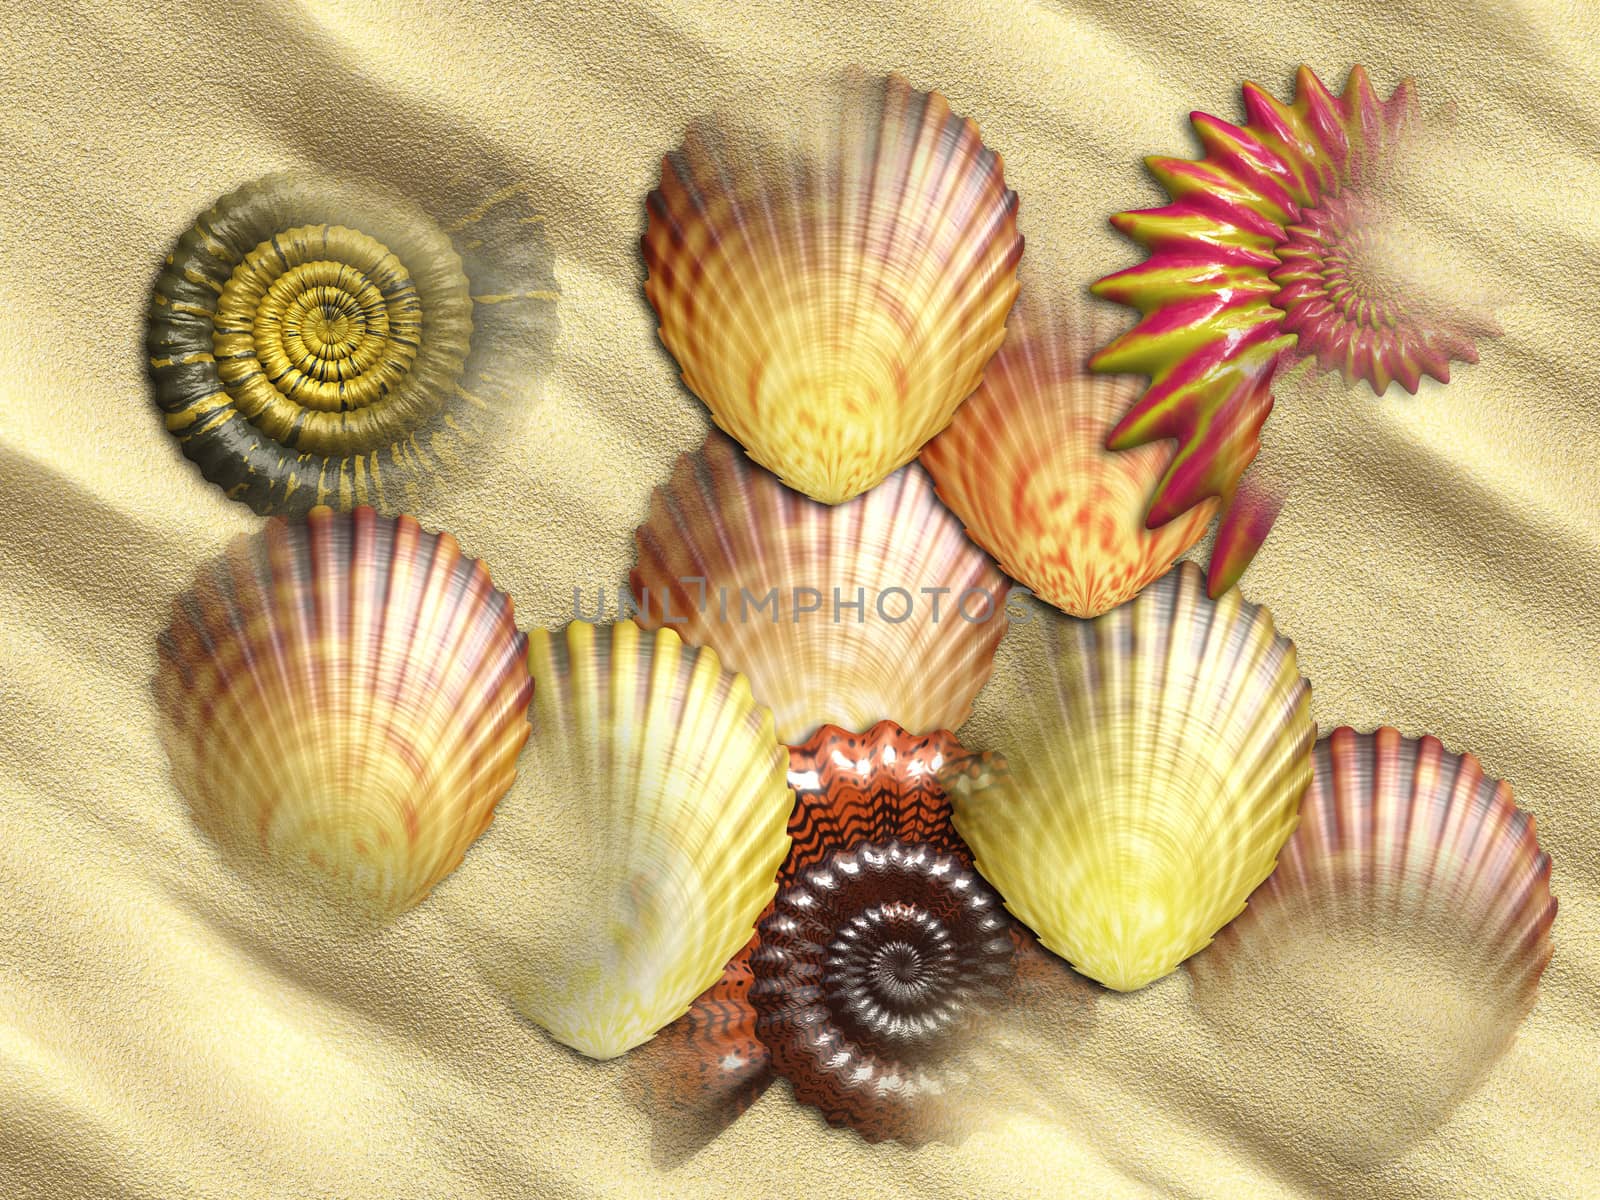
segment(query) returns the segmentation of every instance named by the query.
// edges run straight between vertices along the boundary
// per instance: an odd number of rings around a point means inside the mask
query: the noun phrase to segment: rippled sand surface
[[[1283,7],[1233,0],[1158,8],[1121,4],[683,4],[100,4],[17,0],[0,15],[0,1106],[0,1193],[8,1197],[427,1198],[584,1196],[1589,1197],[1600,1195],[1600,322],[1600,63],[1597,14],[1583,2],[1459,6],[1410,0]],[[523,866],[514,817],[530,783],[519,781],[488,834],[427,904],[378,936],[289,919],[223,866],[170,784],[150,705],[156,634],[196,566],[258,520],[202,481],[160,426],[142,372],[143,311],[160,257],[195,215],[236,184],[279,168],[337,169],[427,198],[464,173],[522,180],[541,193],[563,293],[558,361],[531,416],[420,517],[489,561],[525,623],[565,620],[573,591],[623,584],[651,489],[708,426],[659,344],[640,286],[644,196],[689,119],[728,103],[774,129],[839,68],[899,69],[977,119],[1019,193],[1030,284],[1068,293],[1137,257],[1106,225],[1110,211],[1161,202],[1140,156],[1192,154],[1191,108],[1237,120],[1244,78],[1286,95],[1301,61],[1334,83],[1360,61],[1383,92],[1413,74],[1426,104],[1453,105],[1457,124],[1440,150],[1461,160],[1415,215],[1450,278],[1473,279],[1505,332],[1450,384],[1379,399],[1330,377],[1295,376],[1279,389],[1259,469],[1288,496],[1278,527],[1243,584],[1297,643],[1320,726],[1393,724],[1477,753],[1536,816],[1561,904],[1541,997],[1510,1050],[1487,1067],[1459,1061],[1470,1019],[1429,1050],[1430,1022],[1399,1019],[1383,998],[1408,984],[1455,1012],[1473,1001],[1435,951],[1402,938],[1309,948],[1252,1001],[1203,1006],[1183,971],[1138,994],[1100,997],[1091,1024],[1037,1029],[1036,1076],[1056,1079],[1048,1105],[946,1148],[868,1147],[773,1089],[725,1135],[668,1174],[652,1164],[649,1122],[628,1103],[619,1064],[585,1063],[518,1019],[478,969],[481,931],[551,899]],[[1041,646],[1038,625],[1013,629],[963,741],[981,747],[1001,705],[1022,702],[1016,668]],[[1348,1079],[1317,1028],[1355,1055]],[[1382,1082],[1357,1098],[1349,1078]]]

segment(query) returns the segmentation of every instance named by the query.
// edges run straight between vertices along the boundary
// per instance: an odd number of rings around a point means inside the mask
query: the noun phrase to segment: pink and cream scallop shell
[[[792,491],[746,459],[728,439],[713,433],[699,452],[681,457],[668,483],[654,493],[649,519],[635,532],[639,558],[631,577],[639,621],[647,627],[670,626],[691,643],[714,647],[731,668],[746,674],[755,698],[772,709],[779,739],[797,744],[826,722],[859,731],[888,718],[914,734],[957,728],[991,671],[995,649],[1006,628],[1005,597],[1010,584],[963,532],[959,522],[938,500],[925,472],[913,464],[864,495],[839,506],[823,505]]]
[[[1002,569],[1037,596],[1074,617],[1095,617],[1131,599],[1199,540],[1218,509],[1214,500],[1199,503],[1156,530],[1145,527],[1145,509],[1172,456],[1166,446],[1148,445],[1120,452],[1105,448],[1109,432],[1139,393],[1132,381],[1091,374],[1084,365],[1105,322],[1065,310],[1035,315],[1024,297],[1022,318],[1013,317],[1006,341],[990,363],[978,390],[958,409],[949,427],[926,447],[920,457],[945,504],[962,519],[971,538],[995,557]]]
[[[643,251],[648,273],[645,290],[660,319],[660,338],[678,361],[686,384],[752,458],[813,499],[834,505],[858,496],[910,461],[972,391],[1003,335],[1023,243],[1016,227],[1017,196],[1005,186],[1000,157],[984,146],[974,122],[955,116],[942,95],[916,91],[901,77],[852,85],[842,113],[816,134],[816,162],[773,163],[771,154],[706,125],[692,129],[680,151],[665,158],[659,189],[650,193]]]
[[[1388,727],[1364,735],[1342,727],[1318,743],[1298,828],[1245,911],[1188,965],[1196,1005],[1241,1087],[1225,1079],[1205,1084],[1272,1154],[1313,1164],[1368,1168],[1394,1159],[1442,1125],[1510,1045],[1536,998],[1537,983],[1552,955],[1551,932],[1558,905],[1550,890],[1550,860],[1538,843],[1533,818],[1516,806],[1508,784],[1486,777],[1476,757],[1448,752],[1435,737],[1409,738]],[[1304,1105],[1308,1094],[1338,1094],[1339,1104]]]
[[[533,687],[522,665],[525,640],[515,629],[510,598],[493,587],[483,564],[463,556],[451,535],[425,532],[409,517],[383,518],[364,506],[340,515],[322,506],[302,521],[271,520],[259,534],[241,538],[176,601],[171,624],[160,640],[155,690],[162,735],[179,789],[192,805],[196,819],[239,863],[306,882],[380,916],[392,916],[419,903],[489,825],[529,731],[526,715]]]
[[[1451,950],[1461,955],[1463,969],[1476,973],[1483,994],[1506,998],[1519,1018],[1533,1005],[1538,981],[1551,957],[1550,931],[1558,906],[1550,890],[1550,857],[1540,849],[1533,818],[1515,805],[1509,784],[1486,777],[1475,756],[1451,754],[1433,736],[1411,739],[1388,727],[1363,735],[1343,726],[1316,745],[1313,781],[1302,802],[1299,828],[1285,846],[1275,871],[1252,896],[1245,912],[1217,937],[1215,948],[1189,965],[1196,978],[1222,978],[1238,956],[1271,952],[1274,934],[1284,921],[1322,925],[1373,920],[1424,930],[1447,922],[1462,935]]]
[[[1246,124],[1234,125],[1200,112],[1190,116],[1206,155],[1200,160],[1148,158],[1148,168],[1173,198],[1165,207],[1117,214],[1112,224],[1150,252],[1146,261],[1098,280],[1094,293],[1137,309],[1141,320],[1090,360],[1095,370],[1149,376],[1149,387],[1115,427],[1107,444],[1118,450],[1176,438],[1179,448],[1152,499],[1148,521],[1161,525],[1210,497],[1229,498],[1258,450],[1260,430],[1272,408],[1271,385],[1279,370],[1305,359],[1383,392],[1393,380],[1414,393],[1425,374],[1448,382],[1451,360],[1477,362],[1474,339],[1500,332],[1481,304],[1455,286],[1438,288],[1435,268],[1408,235],[1393,180],[1405,157],[1432,150],[1410,80],[1383,101],[1360,66],[1352,68],[1343,96],[1334,96],[1308,68],[1300,68],[1295,101],[1285,105],[1252,83],[1243,87]]]

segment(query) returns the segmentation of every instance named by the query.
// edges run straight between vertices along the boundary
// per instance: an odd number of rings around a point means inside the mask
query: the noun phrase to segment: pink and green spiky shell
[[[1353,381],[1364,378],[1380,395],[1395,379],[1413,393],[1424,374],[1448,382],[1450,360],[1477,361],[1472,334],[1488,330],[1479,314],[1444,312],[1361,268],[1368,255],[1377,186],[1420,121],[1413,86],[1404,80],[1387,101],[1379,99],[1364,69],[1353,67],[1343,96],[1334,96],[1307,67],[1298,71],[1296,100],[1286,105],[1249,82],[1242,88],[1247,120],[1241,127],[1199,112],[1190,116],[1206,155],[1197,161],[1151,157],[1148,167],[1173,198],[1164,208],[1117,213],[1111,223],[1150,251],[1146,261],[1097,281],[1094,293],[1139,310],[1142,320],[1090,360],[1096,370],[1148,375],[1150,386],[1114,429],[1107,444],[1121,450],[1172,437],[1180,447],[1152,500],[1147,520],[1154,528],[1211,496],[1230,496],[1259,449],[1259,432],[1272,406],[1270,386],[1277,369],[1306,358]]]

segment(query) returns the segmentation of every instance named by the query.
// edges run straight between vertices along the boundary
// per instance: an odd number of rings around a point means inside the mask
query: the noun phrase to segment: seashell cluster
[[[708,1143],[763,1093],[777,1071],[789,1075],[799,1097],[817,1105],[831,1122],[852,1127],[870,1140],[955,1141],[1005,1104],[1027,1109],[1033,1102],[1015,1082],[1040,1044],[1029,1019],[1044,1020],[1056,1038],[1081,1026],[1088,999],[1085,986],[1014,922],[998,914],[1008,949],[988,943],[980,955],[992,985],[1007,978],[999,996],[987,984],[970,991],[929,986],[902,1013],[928,1034],[916,1047],[901,1046],[894,1028],[864,1039],[844,1028],[795,990],[795,945],[766,961],[764,983],[758,984],[759,934],[730,961],[720,980],[630,1062],[633,1091],[656,1126],[660,1156],[670,1163]],[[839,865],[838,855],[874,846],[921,865],[877,900],[857,908],[847,897],[837,915],[881,931],[871,914],[917,916],[923,929],[943,928],[950,910],[930,907],[921,868],[941,861],[935,887],[988,892],[971,870],[971,854],[952,827],[950,803],[939,782],[941,769],[967,754],[947,731],[919,737],[885,721],[862,735],[827,726],[790,751],[789,781],[797,797],[788,828],[794,844],[779,873],[779,894],[791,896],[810,870]],[[850,1051],[854,1072],[837,1072],[813,1053],[818,1038]],[[759,985],[773,1019],[760,1018],[751,991]],[[768,908],[763,924],[781,910],[781,901]],[[855,944],[864,951],[876,943],[864,938]]]
[[[1136,990],[1172,971],[1242,910],[1251,891],[1268,875],[1297,818],[1300,799],[1309,780],[1315,729],[1309,713],[1310,688],[1297,670],[1293,644],[1276,634],[1269,614],[1230,591],[1218,602],[1208,598],[1198,569],[1186,561],[1130,602],[1093,621],[1061,620],[1052,627],[1043,671],[1029,683],[1034,705],[1003,713],[1000,754],[946,765],[941,777],[954,802],[955,825],[1011,912],[1078,970],[1118,991]]]
[[[950,823],[950,805],[937,780],[945,760],[966,754],[951,734],[941,731],[919,737],[886,720],[861,735],[825,725],[802,744],[789,747],[788,783],[797,797],[787,826],[792,845],[777,877],[780,890],[833,853],[869,841],[899,840],[921,844],[970,866],[970,856]],[[727,965],[720,979],[696,999],[686,1014],[633,1056],[635,1092],[657,1125],[672,1157],[710,1142],[764,1092],[774,1077],[770,1051],[758,1037],[750,990],[755,978],[750,961],[758,940],[753,938]]]
[[[379,916],[392,916],[420,902],[489,824],[529,730],[526,715],[532,688],[522,663],[525,638],[514,629],[511,601],[449,535],[424,532],[411,517],[385,518],[364,507],[343,515],[318,507],[302,522],[270,521],[259,534],[240,539],[176,601],[170,626],[162,636],[154,694],[174,777],[199,822],[233,857],[315,885]]]
[[[755,922],[775,890],[777,871],[790,845],[784,828],[792,806],[783,747],[774,739],[770,714],[752,700],[745,678],[724,669],[715,650],[686,646],[672,629],[646,633],[630,622],[606,627],[573,621],[561,635],[535,629],[529,636],[528,665],[535,682],[534,727],[528,766],[538,796],[508,818],[530,827],[549,856],[565,864],[558,888],[570,908],[550,912],[541,944],[522,962],[513,997],[519,1008],[561,1042],[593,1058],[613,1058],[643,1043],[685,1011],[753,933]]]
[[[1197,112],[1191,118],[1206,155],[1200,160],[1148,159],[1151,171],[1173,198],[1166,207],[1118,214],[1112,224],[1150,251],[1147,261],[1097,281],[1094,293],[1139,310],[1141,321],[1090,360],[1094,370],[1149,375],[1150,386],[1113,429],[1108,445],[1121,450],[1176,437],[1180,446],[1150,503],[1149,522],[1158,527],[1211,496],[1229,497],[1259,449],[1259,432],[1272,407],[1270,385],[1279,368],[1305,358],[1383,392],[1394,379],[1414,393],[1423,374],[1448,382],[1450,360],[1477,362],[1473,336],[1498,333],[1491,320],[1471,306],[1452,306],[1397,268],[1396,239],[1383,233],[1386,177],[1421,126],[1411,81],[1381,101],[1363,68],[1352,68],[1343,96],[1334,96],[1308,68],[1300,68],[1294,103],[1280,102],[1252,83],[1243,87],[1247,122],[1240,127]]]
[[[668,483],[654,492],[649,519],[637,531],[638,561],[631,578],[639,621],[647,627],[673,627],[689,642],[714,647],[729,666],[747,676],[757,701],[772,709],[780,741],[798,743],[826,722],[857,730],[889,718],[915,734],[957,727],[965,720],[992,667],[993,653],[1006,628],[1005,598],[1009,585],[939,502],[924,471],[911,465],[856,500],[830,507],[802,497],[747,461],[730,442],[714,432],[699,452],[681,457]]]
[[[755,149],[743,154],[714,128],[693,129],[681,150],[665,159],[659,188],[650,194],[643,252],[648,274],[644,289],[660,320],[660,338],[678,361],[686,384],[751,457],[800,492],[830,505],[850,500],[910,461],[976,387],[985,363],[1001,341],[1023,243],[1016,229],[1016,194],[1005,187],[1000,157],[984,146],[973,122],[954,116],[942,95],[920,92],[896,76],[853,89],[836,127],[822,133],[821,164],[783,164],[762,172]]]
[[[276,174],[228,193],[183,236],[157,279],[146,332],[150,374],[169,429],[208,479],[272,520],[199,574],[162,633],[153,693],[174,778],[199,824],[237,864],[385,919],[419,904],[491,824],[531,735],[525,788],[498,811],[514,842],[492,920],[475,913],[517,1008],[564,1045],[597,1060],[636,1051],[624,1076],[659,1126],[698,1150],[783,1076],[798,1099],[870,1141],[955,1141],[997,1107],[1060,1111],[1040,1042],[1071,1026],[1088,987],[1041,946],[1112,990],[1138,990],[1189,962],[1198,1007],[1221,1030],[1246,999],[1312,965],[1315,1036],[1285,1036],[1293,1096],[1332,1012],[1360,1030],[1416,1032],[1415,1005],[1335,1004],[1361,955],[1405,941],[1441,967],[1442,1020],[1420,1023],[1425,1055],[1452,1034],[1451,1070],[1400,1099],[1426,1126],[1509,1044],[1551,956],[1550,861],[1507,787],[1433,739],[1339,729],[1319,743],[1294,645],[1233,588],[1281,503],[1246,483],[1279,369],[1304,358],[1382,392],[1473,360],[1488,319],[1422,295],[1386,263],[1387,179],[1419,128],[1409,82],[1381,101],[1359,66],[1337,98],[1306,68],[1288,105],[1246,84],[1244,126],[1194,114],[1204,159],[1150,161],[1173,203],[1113,219],[1150,257],[1093,288],[1142,314],[1135,329],[1110,339],[1091,319],[1032,308],[1005,326],[1018,286],[1017,198],[973,123],[897,76],[858,88],[808,158],[751,157],[728,129],[702,124],[664,161],[642,245],[660,337],[722,431],[679,460],[635,534],[631,622],[517,633],[510,600],[449,536],[376,511],[412,501],[530,393],[551,335],[555,280],[525,189],[499,189],[439,218],[358,185]],[[1005,571],[1066,615],[1045,613],[1046,648],[984,754],[956,742],[1008,626]],[[1405,1122],[1371,1108],[1348,1130],[1291,1134],[1371,1163],[1400,1148]],[[1287,1111],[1266,1066],[1237,1107],[1253,1132]],[[1184,556],[1220,514],[1209,583]],[[1148,374],[1145,390],[1105,373]]]
[[[260,513],[303,514],[319,504],[344,509],[365,503],[387,511],[415,503],[429,478],[462,456],[464,438],[525,398],[542,348],[549,340],[556,291],[548,251],[530,223],[526,196],[515,190],[493,196],[446,230],[411,205],[352,184],[283,173],[252,182],[223,197],[181,237],[154,285],[146,338],[150,376],[168,429],[207,478]]]
[[[1095,617],[1129,600],[1197,542],[1216,513],[1215,502],[1201,502],[1158,529],[1146,528],[1144,510],[1171,457],[1165,448],[1151,445],[1120,452],[1106,450],[1106,436],[1138,393],[1130,382],[1090,374],[1083,363],[1098,340],[1092,322],[1065,311],[1014,318],[1006,341],[990,363],[978,390],[958,409],[949,427],[924,449],[920,460],[933,479],[940,499],[962,519],[971,538],[995,557],[1002,569],[1038,596],[1072,616]]]

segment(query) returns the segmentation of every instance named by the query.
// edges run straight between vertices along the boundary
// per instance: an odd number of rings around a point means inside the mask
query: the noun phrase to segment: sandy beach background
[[[1600,290],[1600,15],[1589,3],[1086,3],[680,4],[82,3],[17,0],[0,18],[0,1193],[7,1197],[403,1199],[595,1196],[1568,1197],[1600,1196]],[[1111,211],[1161,202],[1142,155],[1192,155],[1191,108],[1238,120],[1244,79],[1286,96],[1301,62],[1333,84],[1362,62],[1383,94],[1411,74],[1426,103],[1455,106],[1456,185],[1426,198],[1426,225],[1458,267],[1484,282],[1506,334],[1449,385],[1379,399],[1332,376],[1286,383],[1267,427],[1260,470],[1288,492],[1282,519],[1242,586],[1297,644],[1319,725],[1431,732],[1512,783],[1554,861],[1555,955],[1517,1042],[1481,1079],[1437,1017],[1474,994],[1398,944],[1377,947],[1354,981],[1349,953],[1311,951],[1298,979],[1213,1011],[1182,971],[1133,996],[1101,996],[1087,1025],[1040,1036],[1036,1062],[1061,1080],[1054,1119],[1012,1119],[955,1147],[870,1147],[794,1103],[781,1083],[700,1155],[668,1171],[652,1161],[650,1123],[626,1102],[620,1066],[584,1062],[517,1017],[474,966],[474,931],[542,900],[516,862],[520,779],[488,834],[426,904],[378,936],[305,927],[264,904],[194,829],[156,738],[149,684],[169,603],[199,565],[260,520],[204,482],[162,428],[143,373],[143,314],[161,254],[215,197],[270,170],[314,165],[423,195],[464,171],[523,181],[541,194],[562,293],[556,361],[527,423],[419,517],[488,562],[525,625],[567,620],[573,588],[622,585],[651,491],[709,424],[660,346],[640,284],[644,197],[689,120],[728,104],[773,127],[840,67],[899,70],[977,120],[1019,194],[1029,278],[1066,296],[1138,255],[1106,225]],[[1010,634],[962,741],[980,747],[1039,642],[1037,625]]]

